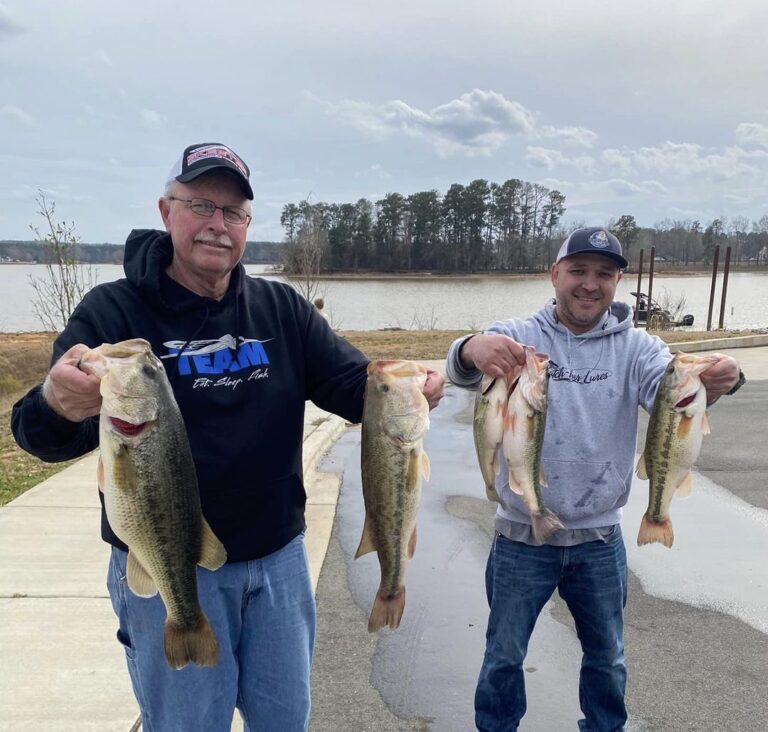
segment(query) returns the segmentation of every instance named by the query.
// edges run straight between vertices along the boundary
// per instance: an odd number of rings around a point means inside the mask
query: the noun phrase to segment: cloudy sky
[[[761,0],[646,0],[631,4],[595,1],[435,0],[282,0],[270,3],[199,0],[107,3],[102,0],[0,0],[0,239],[30,239],[29,224],[39,221],[34,200],[40,188],[56,205],[57,217],[74,223],[82,241],[123,242],[130,229],[160,226],[155,203],[170,167],[187,143],[217,140],[231,145],[250,165],[256,197],[249,239],[279,239],[281,206],[307,198],[335,202],[376,199],[391,191],[407,194],[483,178],[500,183],[515,176],[565,193],[568,221],[599,225],[628,212],[645,226],[666,218],[710,221],[717,216],[759,218],[768,212],[768,4]]]

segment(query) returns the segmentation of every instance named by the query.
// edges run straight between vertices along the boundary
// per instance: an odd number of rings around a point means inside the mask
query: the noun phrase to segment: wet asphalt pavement
[[[380,576],[374,553],[353,561],[362,529],[364,513],[359,470],[360,429],[350,428],[333,448],[321,468],[341,475],[341,489],[334,531],[317,589],[318,631],[313,679],[313,709],[310,730],[323,732],[425,730],[433,732],[473,731],[473,694],[483,652],[487,612],[483,576],[492,534],[493,505],[485,499],[471,436],[472,394],[450,386],[439,408],[431,412],[431,426],[425,442],[433,473],[423,488],[416,553],[406,572],[406,608],[399,630],[370,635],[365,628]],[[647,500],[647,481],[636,481],[622,522],[630,572],[625,638],[628,678],[629,731],[719,730],[728,732],[768,729],[768,462],[765,433],[768,422],[768,381],[751,381],[734,396],[723,398],[711,411],[712,434],[704,440],[691,498],[672,502],[675,543],[672,550],[656,545],[639,548],[634,541]],[[540,616],[525,663],[529,710],[519,729],[533,732],[577,730],[580,649],[566,605],[555,595]],[[648,418],[641,412],[640,445]]]

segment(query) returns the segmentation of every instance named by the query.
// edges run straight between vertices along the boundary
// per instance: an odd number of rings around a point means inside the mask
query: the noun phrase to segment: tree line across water
[[[286,271],[299,274],[366,270],[396,272],[426,271],[460,273],[547,270],[568,232],[588,222],[571,221],[564,224],[565,197],[561,192],[516,179],[499,184],[480,179],[465,185],[453,184],[443,196],[434,190],[408,195],[390,193],[375,203],[363,198],[354,203],[299,202],[285,205],[280,220],[286,234],[283,260]],[[696,220],[663,220],[651,227],[641,227],[629,213],[603,223],[618,237],[632,266],[637,266],[640,249],[645,249],[646,267],[651,248],[655,246],[655,258],[670,268],[710,265],[718,245],[723,253],[731,246],[733,265],[768,265],[768,214],[753,223],[743,217],[719,217],[705,225]]]
[[[47,264],[51,261],[52,253],[49,241],[45,240],[30,241],[0,240],[0,263],[5,262]],[[73,243],[70,253],[75,261],[86,264],[122,264],[124,255],[124,245],[104,243],[95,244]],[[243,262],[250,264],[277,264],[282,262],[283,243],[279,242],[247,242]]]

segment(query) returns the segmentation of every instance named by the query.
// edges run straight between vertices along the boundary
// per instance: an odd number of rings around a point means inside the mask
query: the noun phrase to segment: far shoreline
[[[419,271],[377,272],[370,271],[356,272],[332,272],[313,275],[309,279],[318,281],[335,280],[358,280],[367,281],[403,279],[408,280],[468,280],[501,279],[517,280],[526,279],[543,279],[549,277],[549,270],[544,271],[517,271],[505,272],[493,271],[468,273],[452,272]],[[687,267],[683,269],[654,269],[654,277],[700,277],[711,276],[712,270],[711,265],[697,267]],[[729,274],[749,274],[768,275],[768,267],[742,266],[730,266]],[[252,274],[248,276],[277,276],[292,280],[306,280],[306,276],[299,273],[290,275],[280,270],[275,270]],[[12,266],[21,265],[47,267],[46,264],[35,262],[0,262],[0,267],[7,265]],[[84,266],[121,266],[121,263],[100,262],[96,263],[84,262],[78,264]],[[631,269],[623,271],[624,278],[637,277],[638,271]],[[245,267],[256,266],[274,265],[270,263],[243,263]],[[649,279],[649,271],[643,271],[642,276],[643,280]],[[718,278],[723,276],[724,272],[720,268],[717,273]]]

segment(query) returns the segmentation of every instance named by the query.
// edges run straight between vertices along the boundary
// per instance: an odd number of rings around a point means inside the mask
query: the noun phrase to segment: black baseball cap
[[[621,244],[615,236],[601,227],[587,227],[574,230],[563,243],[554,262],[558,263],[563,259],[572,255],[585,253],[602,255],[610,258],[622,269],[628,267],[628,262],[623,256]]]
[[[249,201],[255,198],[249,180],[250,171],[246,163],[229,147],[221,143],[209,142],[190,145],[186,148],[169,173],[166,185],[174,180],[186,183],[209,171],[220,168],[232,171],[235,175]]]

